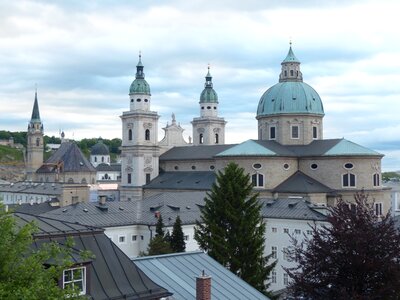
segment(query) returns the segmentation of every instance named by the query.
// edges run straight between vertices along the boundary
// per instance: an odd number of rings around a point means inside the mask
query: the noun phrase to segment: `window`
[[[294,139],[298,139],[299,137],[299,126],[291,126],[291,138]]]
[[[289,260],[289,255],[287,246],[286,248],[285,246],[282,250],[283,255],[283,259],[287,261]]]
[[[146,174],[146,184],[150,183],[151,179],[151,174],[147,173]]]
[[[151,130],[147,129],[145,131],[145,140],[148,141],[150,140],[150,131]]]
[[[215,134],[215,144],[218,144],[219,142],[219,135],[217,134]]]
[[[203,134],[200,134],[199,137],[199,144],[203,144],[204,140]]]
[[[312,230],[307,230],[307,235],[312,235]]]
[[[271,249],[271,255],[272,253],[271,257],[275,259],[277,258],[277,247],[276,246],[272,246]]]
[[[137,235],[132,235],[131,238],[132,243],[133,242],[137,241]]]
[[[142,234],[141,236],[141,240],[144,240],[144,236]]]
[[[70,288],[79,290],[79,295],[83,295],[86,294],[86,268],[84,267],[77,267],[79,268],[75,268],[64,270],[63,273],[63,289]]]
[[[254,165],[253,163],[253,168],[259,170],[257,169],[261,169],[262,165],[259,163],[255,163]]]
[[[285,78],[287,75],[287,71],[285,69],[284,74]]]
[[[184,238],[185,241],[188,241],[189,239],[189,235],[185,235]]]
[[[196,166],[192,165],[194,166],[191,166],[192,171],[193,170],[196,170]]]
[[[128,140],[130,140],[131,142],[132,138],[132,131],[130,128],[128,131]]]
[[[288,278],[288,274],[286,273],[284,273],[283,276],[283,283],[286,287],[287,286],[289,282]]]
[[[288,228],[285,228],[284,227],[283,232],[288,234],[289,233],[289,229]]]
[[[135,101],[140,102],[141,102],[141,99],[139,98]]]
[[[316,170],[318,167],[319,166],[315,163],[314,163],[310,165],[310,167],[312,170]]]
[[[127,176],[127,183],[130,184],[131,184],[131,173],[128,173]]]
[[[94,162],[97,162],[97,157],[95,155],[94,159]]]
[[[276,278],[277,280],[277,275],[275,270],[273,270],[271,274],[271,283],[276,283],[277,282]]]
[[[345,165],[344,163],[344,168],[349,170],[353,169],[354,165],[351,163],[346,163]]]
[[[296,234],[301,234],[301,230],[299,229],[295,229],[294,232]]]
[[[277,232],[277,228],[276,227],[272,227],[272,232],[275,233]]]
[[[149,99],[144,99],[144,103],[145,101],[147,104],[148,100]]]
[[[174,169],[177,170],[180,168],[178,166],[174,166]]]
[[[252,182],[253,186],[258,187],[263,187],[264,185],[264,175],[262,174],[257,173],[252,175]]]
[[[356,185],[356,179],[355,175],[351,173],[348,173],[343,175],[343,179],[342,183],[343,187],[355,187]]]
[[[38,147],[40,144],[40,138],[37,138],[36,141],[36,146]]]
[[[374,205],[375,211],[375,215],[378,216],[382,216],[382,207],[383,207],[382,203],[375,203]]]
[[[380,186],[380,178],[379,174],[375,173],[377,174],[373,174],[373,186]]]
[[[102,155],[101,160],[103,164],[104,162],[104,157]]]
[[[294,71],[292,70],[290,70],[290,75],[293,76],[294,76]]]
[[[288,165],[290,164],[285,163],[283,166],[284,170],[288,170],[290,166]]]
[[[317,139],[318,137],[317,127],[315,126],[313,126],[313,139]]]
[[[275,126],[271,126],[270,129],[270,140],[275,140],[276,138],[276,128]]]
[[[118,241],[121,245],[122,244],[126,242],[126,237],[123,235],[118,237]]]
[[[349,210],[354,213],[356,213],[357,208],[356,204],[352,203],[349,203],[348,206]]]

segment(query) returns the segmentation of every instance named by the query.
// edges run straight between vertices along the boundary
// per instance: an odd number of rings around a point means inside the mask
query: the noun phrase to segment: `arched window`
[[[285,78],[287,75],[287,71],[285,69],[284,74]]]
[[[94,162],[97,162],[97,157],[95,155],[94,159]]]
[[[102,163],[104,163],[104,156],[102,156],[101,159]]]
[[[259,173],[257,173],[252,175],[252,183],[254,187],[263,187],[264,185],[264,175]]]
[[[199,144],[203,144],[204,140],[203,134],[200,134],[199,137]]]
[[[356,185],[356,178],[355,174],[349,173],[342,175],[342,186],[345,187],[355,187]]]
[[[294,71],[292,70],[290,70],[290,75],[293,76],[294,76]]]
[[[380,186],[380,175],[378,173],[374,173],[376,174],[373,174],[373,186]]]
[[[40,138],[36,138],[36,146],[38,147],[40,144]]]
[[[71,178],[69,178],[68,181],[68,183],[74,183],[74,180]]]
[[[219,142],[219,136],[217,132],[215,135],[215,144],[218,144]]]
[[[87,181],[84,177],[81,181],[82,184],[87,184]]]
[[[149,141],[150,139],[150,131],[151,130],[147,129],[145,131],[145,140]]]
[[[128,140],[130,140],[131,142],[132,138],[132,131],[130,128],[128,131]]]

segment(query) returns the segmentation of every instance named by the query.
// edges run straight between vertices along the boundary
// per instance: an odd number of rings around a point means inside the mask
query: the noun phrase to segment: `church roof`
[[[381,155],[381,154],[375,151],[362,146],[350,141],[343,139],[342,139],[334,146],[324,153],[325,156],[347,155],[371,155],[375,156],[377,155]]]
[[[91,147],[91,155],[108,155],[110,154],[108,146],[104,144],[102,140],[99,140],[96,144]]]
[[[198,146],[188,146],[174,147],[164,153],[160,157],[160,161],[183,160],[190,160],[194,159],[201,160],[212,160],[216,154],[217,154],[236,145],[200,145]]]
[[[63,142],[59,148],[36,172],[39,173],[48,173],[55,172],[54,165],[62,162],[62,172],[96,172],[96,170],[86,158],[81,151],[75,142]]]
[[[253,140],[248,140],[244,142],[243,142],[217,154],[217,156],[274,156],[278,154],[270,149],[259,144]]]
[[[210,73],[210,67],[208,67],[208,72],[205,78],[206,78],[205,87],[200,96],[200,103],[218,103],[218,96],[214,89],[213,90],[212,77]]]
[[[145,75],[143,71],[144,67],[141,60],[141,54],[139,54],[139,61],[136,67],[137,69],[136,76],[135,74],[135,79],[132,83],[130,87],[129,94],[142,94],[151,95],[150,91],[150,87],[146,80],[145,79]]]
[[[210,190],[212,185],[215,180],[215,172],[211,171],[176,171],[172,172],[165,172],[161,173],[149,183],[150,184],[145,185],[145,189],[170,189],[197,190]]]
[[[35,97],[34,104],[32,112],[31,120],[32,124],[34,122],[41,122],[40,117],[38,101],[37,96],[37,92],[35,92]]]
[[[300,171],[298,171],[295,173],[276,187],[273,190],[273,192],[284,193],[308,194],[311,193],[331,193],[334,191],[325,185],[305,174]]]
[[[294,53],[291,46],[290,47],[288,53],[286,57],[282,62],[283,63],[289,63],[293,62],[300,63],[300,62],[294,54]]]

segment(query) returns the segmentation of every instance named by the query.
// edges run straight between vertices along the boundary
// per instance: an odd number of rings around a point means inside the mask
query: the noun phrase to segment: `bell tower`
[[[37,169],[43,164],[43,154],[44,150],[43,135],[43,125],[40,118],[39,108],[37,96],[37,91],[35,91],[35,98],[32,113],[31,119],[28,125],[27,136],[26,166],[27,178],[29,180],[34,180],[34,174]]]
[[[136,67],[136,72],[135,79],[130,86],[129,97],[130,110],[123,112],[121,118],[122,122],[121,171],[121,176],[120,195],[121,201],[142,200],[142,186],[148,183],[158,175],[159,169],[158,123],[159,115],[155,112],[150,110],[151,96],[150,87],[145,79],[145,75],[143,71],[144,67],[141,60],[141,54],[139,54],[139,61]]]

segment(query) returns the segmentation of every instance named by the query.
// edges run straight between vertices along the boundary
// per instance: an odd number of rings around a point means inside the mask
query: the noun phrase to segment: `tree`
[[[172,234],[170,238],[170,242],[173,252],[185,252],[186,244],[185,245],[184,235],[182,229],[182,224],[181,220],[179,216],[177,216],[173,226],[173,229]]]
[[[149,243],[146,256],[149,255],[158,255],[171,253],[173,252],[171,248],[170,243],[163,238],[162,236],[158,235],[156,235]]]
[[[261,203],[257,201],[258,194],[253,193],[253,186],[250,181],[250,176],[244,173],[244,169],[233,163],[229,163],[223,173],[219,171],[215,182],[205,199],[205,205],[201,211],[201,219],[196,222],[195,233],[195,238],[199,245],[213,258],[257,289],[265,293],[268,286],[264,284],[276,263],[267,264],[269,257],[263,257],[265,238],[265,224],[262,219],[261,212]]]
[[[329,224],[321,227],[313,226],[312,238],[299,242],[292,237],[293,247],[289,252],[290,257],[299,263],[298,267],[286,269],[293,282],[291,288],[295,296],[300,295],[313,299],[399,299],[400,291],[400,236],[389,213],[382,217],[375,216],[374,207],[364,192],[359,192],[354,195],[356,207],[351,205],[339,198],[337,206],[331,209],[331,214],[326,218]]]
[[[79,298],[76,291],[69,289],[61,289],[57,284],[57,280],[61,279],[62,271],[69,268],[72,264],[70,252],[72,246],[69,241],[69,247],[61,247],[55,243],[50,243],[44,244],[37,250],[32,250],[31,246],[34,241],[33,235],[36,230],[36,226],[32,223],[27,224],[22,227],[18,227],[12,214],[4,212],[2,206],[0,208],[0,299],[64,299],[68,297],[70,299],[75,299]],[[52,264],[47,263],[52,260]]]
[[[156,236],[160,236],[164,238],[165,234],[163,227],[164,228],[163,220],[161,215],[159,215],[156,225]]]

